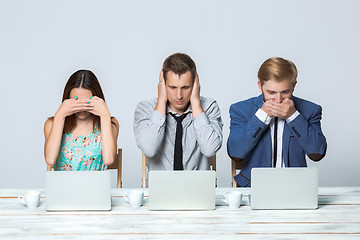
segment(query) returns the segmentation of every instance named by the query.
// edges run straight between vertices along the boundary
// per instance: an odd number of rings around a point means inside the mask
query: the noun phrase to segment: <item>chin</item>
[[[76,113],[76,117],[79,119],[83,120],[89,118],[90,117],[90,113],[86,112],[79,112],[81,113]]]
[[[177,105],[176,108],[178,112],[185,112],[187,108],[187,105]]]

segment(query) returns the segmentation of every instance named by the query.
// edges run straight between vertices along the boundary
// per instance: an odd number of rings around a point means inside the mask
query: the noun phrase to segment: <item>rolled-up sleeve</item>
[[[194,127],[197,140],[200,147],[201,151],[205,156],[210,157],[216,154],[216,153],[221,147],[223,139],[222,132],[223,123],[221,117],[220,109],[216,101],[213,101],[209,107],[202,113],[197,116],[194,120]]]
[[[153,157],[158,151],[160,147],[164,137],[165,127],[165,116],[159,112],[155,110],[153,106],[148,102],[144,101],[139,103],[136,108],[134,116],[134,123],[133,127],[137,146],[140,148],[143,153],[148,157]]]

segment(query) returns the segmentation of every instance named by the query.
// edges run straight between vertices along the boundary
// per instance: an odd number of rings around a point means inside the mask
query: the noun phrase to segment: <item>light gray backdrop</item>
[[[0,76],[1,86],[0,113],[0,187],[44,187],[44,175],[46,167],[43,156],[43,125],[46,119],[54,114],[60,104],[63,88],[69,76],[78,69],[90,69],[97,75],[102,85],[110,111],[120,121],[119,147],[123,148],[123,186],[128,187],[139,187],[141,179],[141,153],[135,143],[132,126],[135,106],[140,100],[156,97],[158,76],[163,60],[173,52],[184,52],[193,57],[198,67],[202,95],[217,99],[221,108],[224,125],[224,143],[218,154],[217,169],[219,186],[231,186],[230,161],[226,152],[226,143],[229,132],[229,116],[228,111],[230,104],[258,94],[256,73],[262,62],[269,57],[280,56],[294,61],[299,71],[298,83],[294,94],[313,101],[323,106],[323,129],[328,141],[327,155],[320,163],[312,164],[319,168],[321,186],[359,186],[360,160],[358,156],[359,141],[358,110],[360,38],[360,1],[350,0],[242,1],[234,0],[224,1],[194,0],[168,1],[96,1],[0,0]]]

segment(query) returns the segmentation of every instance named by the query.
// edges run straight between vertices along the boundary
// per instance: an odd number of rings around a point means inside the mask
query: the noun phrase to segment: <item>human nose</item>
[[[183,98],[183,94],[181,89],[178,89],[177,93],[177,97],[178,99],[182,99]]]
[[[280,92],[279,94],[278,92],[275,96],[275,100],[277,103],[281,103],[282,100]]]

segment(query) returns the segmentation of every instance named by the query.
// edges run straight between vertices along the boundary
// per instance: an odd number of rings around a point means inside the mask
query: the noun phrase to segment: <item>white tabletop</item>
[[[124,201],[123,194],[130,189],[112,189],[112,210],[105,212],[45,212],[45,192],[41,189],[36,189],[43,192],[39,208],[31,210],[27,208],[16,199],[18,195],[31,189],[0,189],[0,239],[151,239],[328,239],[360,239],[360,187],[345,187],[341,188],[319,188],[319,208],[315,210],[250,210],[247,196],[251,189],[236,188],[244,194],[242,205],[237,209],[231,209],[218,199],[216,209],[212,211],[149,211],[147,207],[148,200],[146,196],[144,204],[141,208],[133,209]],[[217,188],[217,195],[233,189],[227,188]],[[147,197],[147,189],[143,190]]]

